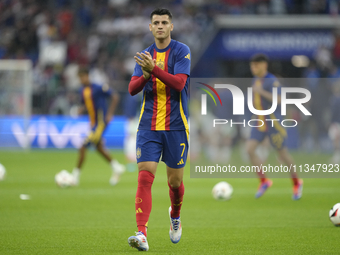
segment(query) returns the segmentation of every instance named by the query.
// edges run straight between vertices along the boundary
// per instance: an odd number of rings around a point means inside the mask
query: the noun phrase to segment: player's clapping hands
[[[143,74],[145,79],[149,79],[150,78],[150,74],[155,66],[155,64],[156,60],[153,60],[151,55],[149,52],[141,53],[137,52],[136,55],[138,56],[134,56],[135,61],[142,67]]]

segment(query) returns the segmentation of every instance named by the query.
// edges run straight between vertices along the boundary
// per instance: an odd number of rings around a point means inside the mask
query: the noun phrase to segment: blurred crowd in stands
[[[69,114],[71,107],[79,102],[78,90],[80,86],[77,76],[77,70],[80,65],[91,65],[91,77],[94,82],[101,83],[106,82],[117,91],[123,95],[127,92],[127,87],[134,65],[133,55],[153,42],[152,35],[148,32],[149,15],[154,8],[159,5],[159,1],[147,0],[51,0],[0,0],[0,59],[30,59],[34,62],[33,80],[33,114]],[[202,38],[214,30],[213,17],[218,14],[326,14],[337,15],[339,5],[338,0],[187,0],[167,0],[161,2],[162,6],[167,6],[173,12],[175,29],[172,37],[190,46],[192,52],[199,51],[203,42]],[[42,51],[52,46],[58,48],[57,54],[64,54],[66,58],[55,62],[44,60]],[[334,56],[340,60],[340,36],[337,36]],[[331,54],[327,48],[320,56],[321,61],[327,62],[327,52]],[[312,75],[312,66],[308,75]]]
[[[33,105],[33,112],[37,114],[69,114],[69,110],[73,104],[77,104],[77,92],[80,86],[77,76],[77,70],[80,65],[91,65],[91,79],[98,83],[107,82],[116,90],[123,93],[127,91],[127,84],[134,67],[133,57],[137,51],[141,51],[153,42],[152,35],[148,32],[149,15],[155,7],[155,1],[104,0],[3,0],[0,3],[0,59],[30,59],[34,62]],[[170,5],[175,19],[174,24],[180,24],[173,33],[173,37],[189,45],[193,51],[200,48],[200,35],[212,28],[212,16],[218,9],[206,11],[209,5],[196,5],[195,1],[183,5],[176,1],[162,1],[162,4]],[[43,59],[42,51],[50,46],[58,47],[57,54],[65,54],[66,59],[60,63],[55,63]],[[64,47],[59,47],[61,42]]]

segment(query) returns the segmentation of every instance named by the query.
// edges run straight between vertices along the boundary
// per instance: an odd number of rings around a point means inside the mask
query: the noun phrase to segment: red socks
[[[258,177],[259,178],[261,183],[264,183],[267,179],[264,173],[262,172],[262,168],[260,172],[259,170],[257,173]]]
[[[263,183],[268,180],[266,179],[268,178],[260,178],[260,182]]]
[[[296,177],[292,177],[293,186],[294,185],[298,185],[299,181],[298,183],[299,179],[298,180],[297,175],[294,176]],[[260,178],[261,183],[264,183],[267,179],[268,178]]]
[[[147,233],[147,225],[152,206],[152,200],[151,189],[154,179],[154,175],[150,172],[145,170],[139,171],[138,180],[138,186],[135,201],[136,218],[138,230],[142,232],[146,237]],[[180,212],[182,204],[184,192],[184,186],[182,182],[178,188],[172,188],[170,184],[168,183],[172,210],[171,215],[172,218],[177,218],[180,216]]]
[[[300,179],[296,178],[292,178],[293,184],[294,185],[298,185],[299,182],[297,181]]]
[[[171,217],[173,218],[177,218],[180,216],[180,212],[182,204],[184,192],[185,189],[184,188],[183,181],[178,188],[172,188],[170,184],[168,183],[169,188],[169,192],[171,203],[172,210],[171,213]]]
[[[144,236],[148,235],[146,230],[148,221],[152,206],[152,202],[151,187],[153,183],[154,179],[154,175],[150,172],[145,170],[143,170],[139,172],[138,179],[138,186],[135,200],[136,218],[138,230],[139,231],[143,232]]]

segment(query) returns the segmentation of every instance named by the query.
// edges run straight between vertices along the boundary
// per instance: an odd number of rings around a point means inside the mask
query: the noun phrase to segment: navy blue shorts
[[[275,149],[280,150],[285,147],[286,143],[286,135],[287,137],[286,130],[282,127],[283,128],[268,127],[266,131],[262,131],[258,130],[258,128],[253,127],[251,130],[250,139],[253,139],[262,142],[266,136],[268,136],[272,145]]]
[[[142,162],[148,161],[159,162],[160,157],[162,156],[162,160],[168,167],[175,168],[181,168],[185,166],[187,157],[188,149],[188,130],[159,131],[145,130],[140,130],[137,132],[136,153],[137,163]]]

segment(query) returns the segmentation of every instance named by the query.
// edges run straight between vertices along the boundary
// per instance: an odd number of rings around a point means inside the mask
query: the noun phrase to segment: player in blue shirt
[[[83,86],[81,90],[82,102],[85,106],[81,106],[79,113],[81,113],[86,109],[90,118],[91,132],[85,140],[82,146],[79,150],[79,156],[77,164],[72,173],[74,177],[74,184],[78,185],[82,165],[84,161],[87,148],[90,144],[93,144],[98,152],[103,156],[106,161],[110,163],[113,171],[110,181],[110,185],[116,185],[119,180],[120,176],[125,170],[125,166],[121,164],[115,159],[112,158],[104,147],[102,140],[103,135],[107,126],[111,121],[117,104],[119,99],[118,95],[112,92],[107,83],[101,86],[91,83],[89,77],[89,72],[87,68],[80,68],[78,75]],[[107,99],[112,99],[109,108],[107,106]]]
[[[139,172],[138,177],[138,184],[135,201],[136,218],[138,230],[137,234],[128,238],[129,245],[139,250],[147,251],[149,248],[147,240],[147,225],[152,206],[151,189],[160,158],[166,165],[171,206],[169,207],[170,227],[169,235],[172,242],[177,244],[180,240],[182,231],[180,213],[184,192],[183,176],[188,150],[188,137],[189,133],[188,122],[188,89],[190,70],[190,48],[184,44],[171,39],[170,35],[173,28],[172,15],[168,9],[156,9],[150,14],[151,22],[149,28],[155,38],[155,43],[135,56],[136,66],[129,85],[129,93],[134,95],[142,91],[143,97],[136,144],[137,150],[136,154]]]
[[[278,105],[274,113],[266,116],[258,115],[260,116],[254,116],[254,119],[259,119],[257,127],[251,127],[251,134],[249,139],[247,142],[247,151],[252,165],[260,167],[263,163],[262,161],[256,153],[256,149],[263,140],[268,136],[272,146],[276,149],[279,160],[289,166],[294,165],[294,162],[285,145],[287,133],[284,127],[280,124],[282,119],[280,103],[281,101],[278,95]],[[258,54],[253,56],[250,62],[250,68],[254,78],[252,86],[253,90],[253,100],[254,108],[258,110],[268,110],[272,105],[272,91],[274,87],[276,87],[280,96],[281,91],[279,82],[275,76],[268,72],[268,59],[266,55],[262,54]],[[293,199],[296,200],[300,199],[302,195],[303,180],[297,178],[297,174],[293,172],[291,174],[294,186],[293,187]],[[272,181],[265,176],[264,173],[258,173],[261,182],[255,197],[257,198],[261,197],[268,188],[272,185]],[[267,122],[266,119],[279,120],[277,121],[271,121]]]

